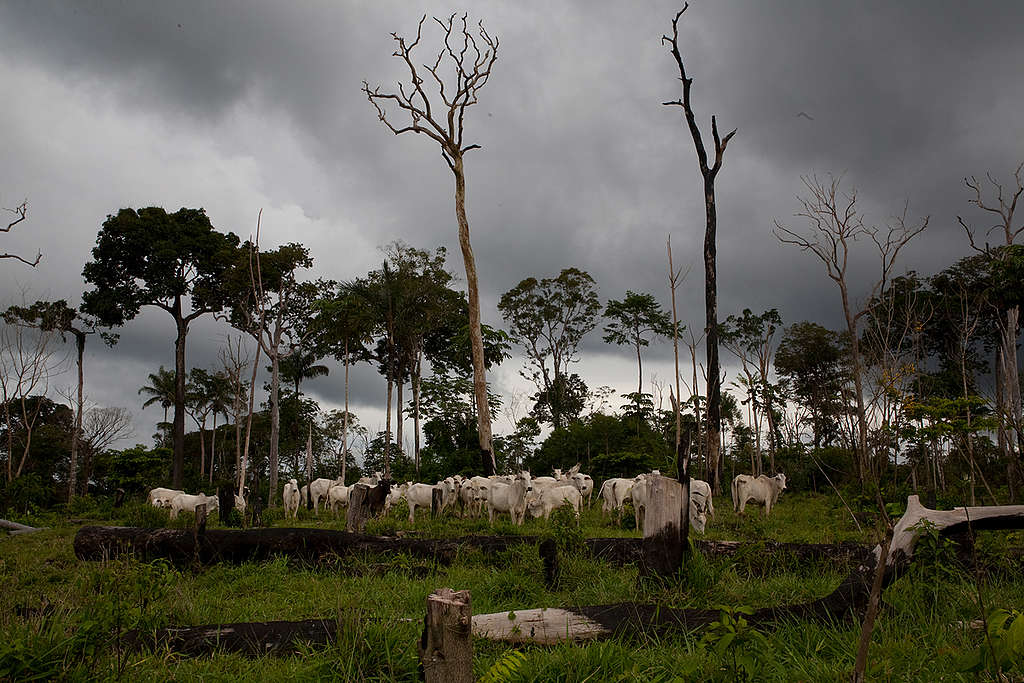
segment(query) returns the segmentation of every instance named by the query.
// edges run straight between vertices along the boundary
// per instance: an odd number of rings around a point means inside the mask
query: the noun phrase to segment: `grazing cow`
[[[555,509],[567,504],[571,506],[578,520],[582,496],[576,487],[571,485],[563,485],[538,490],[536,488],[527,496],[526,509],[530,517],[549,519],[551,512]]]
[[[736,476],[732,483],[731,489],[734,511],[739,514],[743,514],[747,502],[753,502],[764,506],[766,517],[770,514],[770,510],[776,503],[781,492],[786,489],[786,474],[779,473],[772,477],[761,475],[756,478],[742,474]]]
[[[494,512],[510,514],[513,524],[520,525],[524,522],[527,494],[532,491],[531,477],[529,472],[524,470],[515,476],[515,480],[509,484],[497,482],[492,483],[489,492],[488,504],[489,522],[493,523]]]
[[[328,504],[331,510],[336,513],[339,507],[348,507],[351,487],[337,484],[328,489]]]
[[[176,519],[181,511],[186,510],[194,512],[197,506],[205,504],[208,512],[219,509],[219,499],[216,495],[208,496],[202,493],[195,495],[180,493],[173,497],[170,502],[170,519]]]
[[[542,490],[568,484],[568,480],[545,476],[531,478],[531,484],[534,490]]]
[[[319,513],[319,507],[322,502],[327,507],[329,492],[330,488],[339,483],[338,481],[324,478],[317,478],[308,486],[312,496],[313,508],[318,516]],[[304,486],[301,493],[301,504],[306,504],[308,500],[306,496],[306,486]]]
[[[438,482],[437,485],[442,491],[442,501],[439,513],[455,503],[458,491],[458,485],[453,477],[450,477]]]
[[[602,502],[602,519],[605,515],[614,511],[616,518],[620,517],[626,501],[631,500],[631,491],[634,484],[634,479],[618,478],[612,478],[605,481],[599,491],[599,496]]]
[[[166,488],[155,488],[149,491],[147,498],[147,502],[155,507],[161,508],[170,509],[171,501],[176,495],[184,494],[184,490],[177,490]]]
[[[285,518],[291,515],[293,519],[297,518],[297,513],[300,503],[300,493],[296,478],[291,478],[284,486],[282,497],[283,504],[285,509]]]

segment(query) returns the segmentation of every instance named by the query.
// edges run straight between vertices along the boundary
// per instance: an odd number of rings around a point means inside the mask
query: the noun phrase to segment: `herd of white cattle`
[[[383,478],[379,472],[348,487],[337,480],[320,478],[300,488],[296,479],[291,479],[284,485],[283,500],[286,517],[297,518],[299,506],[310,500],[318,517],[321,507],[336,514],[349,505],[353,491],[358,487],[365,487],[372,511],[385,513],[400,500],[407,500],[410,522],[414,522],[417,509],[431,510],[436,491],[441,511],[452,508],[459,517],[479,517],[485,513],[492,524],[496,514],[507,514],[515,525],[520,525],[528,518],[548,518],[554,509],[568,505],[578,517],[584,501],[589,507],[594,489],[593,478],[579,471],[578,465],[567,472],[555,468],[552,476],[533,477],[525,470],[515,474],[465,478],[458,474],[433,484],[408,482],[397,485]],[[637,529],[641,528],[648,504],[651,481],[661,473],[656,470],[631,478],[612,478],[604,481],[598,492],[603,516],[612,515],[620,519],[627,503],[632,503]],[[752,476],[741,474],[734,478],[731,488],[734,511],[741,514],[749,502],[764,506],[766,517],[786,486],[785,474]],[[209,510],[218,508],[218,496],[191,495],[178,490],[157,488],[150,491],[147,501],[154,506],[169,509],[172,520],[183,510],[192,510],[205,503]],[[691,478],[689,515],[692,528],[703,534],[709,516],[714,517],[711,487],[707,482]],[[246,500],[236,494],[235,505],[244,513]]]

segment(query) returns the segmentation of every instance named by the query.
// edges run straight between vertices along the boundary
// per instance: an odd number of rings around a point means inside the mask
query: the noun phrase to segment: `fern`
[[[480,683],[506,683],[514,678],[526,662],[526,657],[521,651],[515,650],[509,650],[488,669],[480,679]]]

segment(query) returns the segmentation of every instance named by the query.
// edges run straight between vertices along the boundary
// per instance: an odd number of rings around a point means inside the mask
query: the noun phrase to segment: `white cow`
[[[593,479],[588,475],[577,472],[569,476],[572,483],[586,500],[588,507],[590,504],[594,486]]]
[[[569,484],[568,480],[564,478],[560,478],[545,476],[540,476],[531,478],[531,484],[534,490],[544,490],[546,489]],[[555,473],[559,472],[557,469]]]
[[[743,514],[747,502],[751,501],[757,504],[764,505],[766,517],[770,514],[770,510],[776,503],[781,492],[786,489],[786,474],[779,473],[772,477],[761,475],[756,478],[749,475],[740,474],[734,478],[731,488],[734,510],[739,514]]]
[[[606,514],[613,512],[620,518],[625,503],[631,499],[631,491],[635,482],[633,479],[619,478],[612,478],[605,481],[599,491],[599,496],[602,502],[602,518]]]
[[[460,491],[460,497],[463,502],[463,508],[465,513],[472,517],[479,516],[482,512],[484,504],[488,501],[490,489],[494,482],[489,477],[475,476],[465,481]]]
[[[177,495],[184,494],[184,490],[177,490],[166,488],[155,488],[149,491],[147,498],[147,502],[155,507],[162,508],[170,508],[172,499]]]
[[[384,513],[387,514],[391,507],[396,504],[405,497],[408,489],[412,484],[412,482],[405,482],[405,483],[392,487],[388,495],[385,500],[384,507]]]
[[[322,502],[326,507],[329,501],[329,491],[331,487],[339,483],[338,481],[324,478],[317,478],[309,486],[312,495],[314,508],[317,515],[319,514],[319,507]],[[301,495],[301,504],[306,504],[307,500],[305,493],[305,485]]]
[[[437,490],[442,491],[442,498],[444,489],[439,485],[434,486],[422,483],[414,483],[408,487],[406,494],[409,510],[409,522],[415,522],[415,511],[417,507],[425,508],[430,511],[432,503],[433,490]]]
[[[337,512],[338,507],[347,507],[349,502],[351,487],[337,484],[328,489],[328,504],[333,512]]]
[[[365,484],[371,487],[375,486],[383,479],[383,475],[380,471],[376,471],[370,476],[365,476],[360,478],[357,483],[361,484]]]
[[[285,510],[286,519],[290,513],[293,518],[297,518],[297,513],[300,502],[300,493],[296,478],[291,478],[284,486],[282,498]]]
[[[513,524],[520,525],[524,522],[527,495],[532,489],[530,472],[524,470],[515,476],[515,480],[509,484],[498,482],[492,482],[489,492],[488,504],[489,522],[493,523],[494,512],[510,514]]]
[[[567,504],[571,506],[578,520],[579,516],[582,497],[578,489],[571,485],[564,485],[540,489],[535,489],[527,496],[526,509],[531,517],[549,519],[551,512],[555,509]]]
[[[442,492],[442,500],[440,512],[453,505],[456,501],[459,487],[456,481],[453,477],[448,477],[443,480],[438,482],[436,486],[440,488]]]
[[[244,497],[234,493],[234,506],[244,518],[246,507],[246,501]]]
[[[205,504],[208,512],[219,509],[219,501],[218,497],[214,495],[208,496],[202,493],[195,495],[180,493],[173,497],[170,502],[170,519],[176,519],[181,511],[186,510],[194,512],[197,506]]]
[[[706,481],[690,478],[690,493],[691,501],[695,501],[705,514],[711,517],[715,516],[712,498],[712,493],[710,485]]]

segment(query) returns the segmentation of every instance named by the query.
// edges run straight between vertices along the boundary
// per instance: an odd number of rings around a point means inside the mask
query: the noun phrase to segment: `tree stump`
[[[560,568],[558,560],[557,544],[553,538],[545,538],[539,545],[539,554],[543,563],[545,584],[549,589],[553,589],[557,586],[560,575]]]
[[[432,520],[436,518],[440,515],[443,504],[443,491],[437,487],[433,487],[431,495],[431,507],[430,512]]]
[[[683,551],[681,532],[681,516],[684,509],[688,511],[688,505],[684,505],[683,487],[677,480],[654,474],[647,479],[648,497],[644,519],[643,530],[641,573],[648,575],[669,576],[674,574],[681,568]]]
[[[361,533],[364,531],[366,522],[371,515],[367,495],[369,491],[369,486],[357,484],[353,486],[350,496],[350,500],[347,512],[346,525],[346,530],[353,533]]]
[[[427,683],[470,683],[474,680],[472,668],[472,617],[469,591],[454,591],[449,588],[440,588],[427,597],[427,611],[424,621],[424,629],[418,648],[423,679]]]

